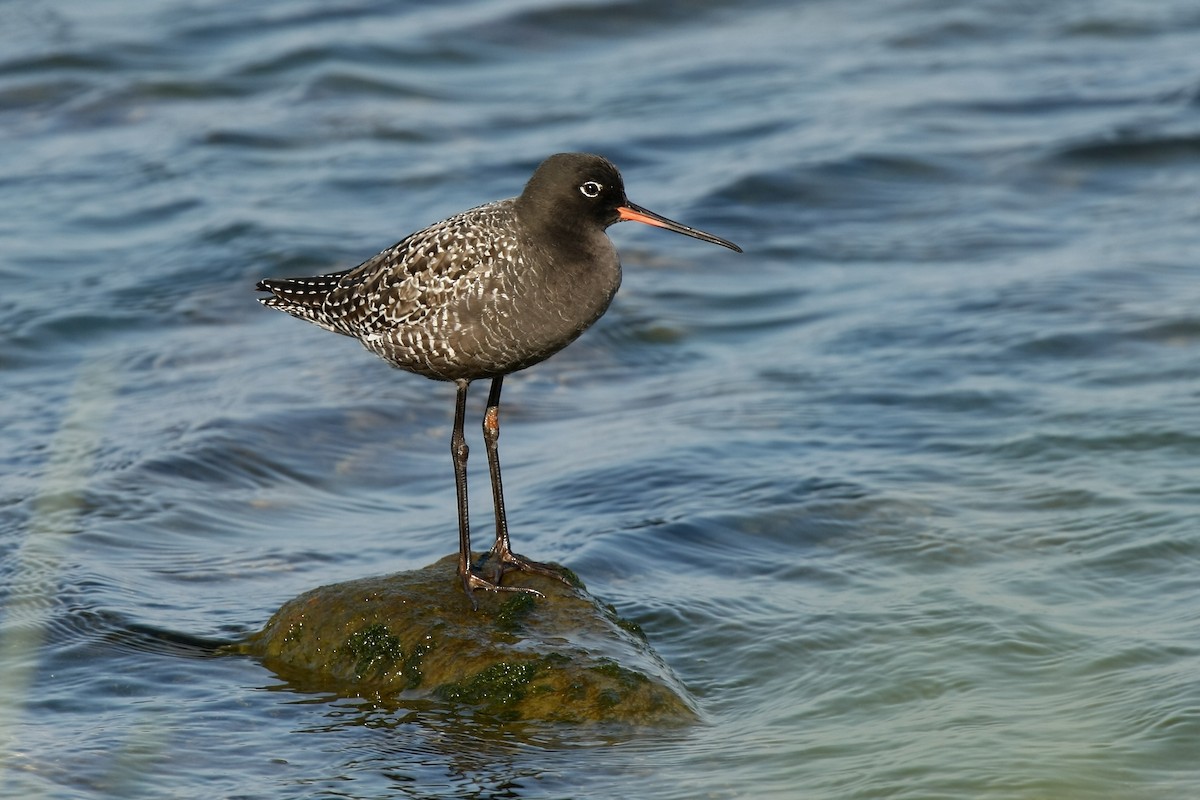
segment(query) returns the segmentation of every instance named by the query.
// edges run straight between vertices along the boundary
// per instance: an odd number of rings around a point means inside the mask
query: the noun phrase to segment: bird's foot
[[[498,577],[495,581],[490,581],[474,573],[474,571],[469,570],[466,574],[462,575],[462,579],[464,590],[472,605],[473,610],[478,610],[478,605],[474,597],[473,592],[478,589],[494,592],[511,592],[531,594],[544,599],[543,593],[528,587],[504,586],[500,585]]]
[[[508,548],[497,542],[489,553],[485,560],[490,566],[494,583],[499,584],[506,573],[513,572],[522,572],[538,574],[558,580],[570,586],[574,584],[564,575],[562,570],[552,565],[527,559],[513,552]]]
[[[548,564],[527,559],[504,547],[494,546],[491,551],[480,560],[478,569],[473,565],[467,568],[466,572],[460,574],[465,593],[470,601],[474,610],[479,609],[473,593],[476,589],[494,592],[513,592],[531,594],[544,599],[544,594],[532,588],[516,586],[502,586],[503,576],[511,572],[523,572],[543,575],[560,581],[570,586],[574,585],[560,569]]]

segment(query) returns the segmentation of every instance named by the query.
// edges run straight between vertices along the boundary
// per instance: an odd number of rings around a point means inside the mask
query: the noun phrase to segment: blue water
[[[929,1],[630,3],[551,0],[433,3],[50,1],[0,4],[0,790],[5,797],[502,798],[1186,798],[1200,795],[1200,10],[1193,2],[948,3]],[[256,279],[345,269],[446,214],[516,193],[542,157],[565,149],[602,152],[622,167],[632,201],[742,244],[745,256],[638,225],[614,227],[626,278],[610,313],[567,351],[506,382],[502,447],[516,549],[575,569],[593,592],[639,624],[697,698],[705,724],[670,733],[502,723],[443,706],[302,694],[251,660],[211,657],[211,646],[257,629],[287,599],[321,584],[425,565],[456,548],[449,442],[453,388],[392,370],[351,341],[259,307],[251,290]],[[480,464],[474,463],[476,527],[486,531],[489,509]]]

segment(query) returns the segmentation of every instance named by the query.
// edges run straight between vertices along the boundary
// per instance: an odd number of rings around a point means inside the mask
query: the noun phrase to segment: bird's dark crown
[[[618,220],[617,207],[627,202],[622,178],[617,168],[602,156],[582,153],[561,153],[549,157],[538,167],[526,185],[517,203],[530,208],[535,215],[548,222],[552,220],[568,222],[572,220],[588,219],[605,228]]]

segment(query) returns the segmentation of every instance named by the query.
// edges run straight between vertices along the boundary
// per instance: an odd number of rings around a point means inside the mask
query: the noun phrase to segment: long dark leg
[[[508,533],[498,452],[499,424],[499,405],[503,376],[493,378],[483,421],[483,431],[488,460],[495,512],[496,536],[489,560],[492,564],[493,580],[498,585],[504,573],[514,570],[541,574],[560,579],[569,584],[560,571],[548,565],[526,559],[512,552]]]
[[[476,607],[472,592],[471,578],[473,577],[470,570],[471,562],[469,520],[469,510],[466,467],[469,454],[469,448],[465,440],[464,429],[467,396],[469,385],[467,380],[456,380],[457,391],[455,416],[451,441],[451,450],[455,473],[460,544],[458,573],[463,582],[465,592],[472,603],[472,607]]]
[[[496,532],[493,554],[511,553],[498,452],[499,424],[498,414],[500,397],[503,381],[503,375],[492,380],[483,421],[483,432],[487,454],[494,506]]]
[[[517,587],[503,587],[499,585],[500,573],[494,581],[489,581],[475,574],[472,570],[469,527],[469,508],[466,469],[469,453],[464,433],[467,394],[470,381],[461,379],[456,382],[457,392],[455,418],[451,442],[451,449],[456,481],[457,509],[459,522],[460,548],[458,572],[463,584],[464,590],[474,609],[478,608],[472,590],[481,589],[493,591],[509,591],[541,594],[532,589]],[[489,452],[495,449],[494,440],[489,446]]]

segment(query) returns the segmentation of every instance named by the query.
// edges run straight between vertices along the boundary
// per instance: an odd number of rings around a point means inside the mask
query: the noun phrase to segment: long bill
[[[626,200],[624,205],[618,206],[617,210],[620,221],[634,221],[665,229],[728,248],[739,253],[743,252],[740,247],[729,241],[700,230],[687,226],[669,219]]]

